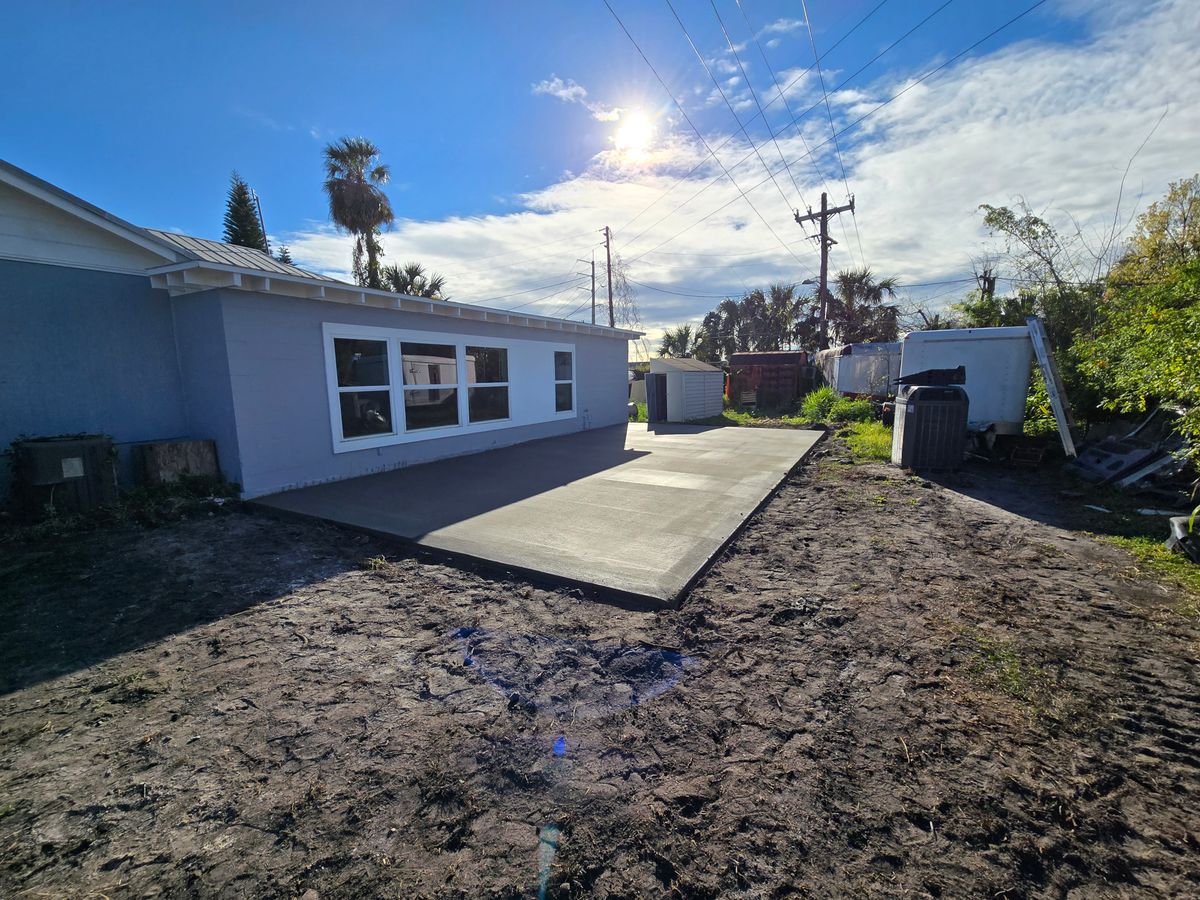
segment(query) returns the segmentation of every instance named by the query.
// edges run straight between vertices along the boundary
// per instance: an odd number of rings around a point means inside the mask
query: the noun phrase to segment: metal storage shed
[[[651,374],[666,376],[667,422],[681,422],[720,415],[723,409],[724,375],[723,370],[694,359],[659,358],[651,361]]]

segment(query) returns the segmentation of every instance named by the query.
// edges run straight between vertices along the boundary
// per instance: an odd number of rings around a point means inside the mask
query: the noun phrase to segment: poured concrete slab
[[[280,493],[254,501],[272,509],[316,517],[507,567],[551,576],[631,596],[657,605],[672,604],[818,440],[822,432],[805,430],[632,424],[573,434],[413,467]]]

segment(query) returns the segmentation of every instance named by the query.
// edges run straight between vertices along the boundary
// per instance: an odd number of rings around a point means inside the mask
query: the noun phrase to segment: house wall
[[[123,238],[95,226],[6,184],[0,183],[0,257],[18,260],[84,268],[94,270],[141,274],[146,268],[166,264],[174,259],[168,252],[153,253]]]
[[[182,386],[184,411],[189,432],[193,437],[214,440],[218,451],[218,462],[225,479],[237,483],[241,483],[241,467],[229,366],[221,297],[216,290],[186,295],[171,299]]]
[[[248,497],[515,444],[523,441],[626,422],[627,418],[627,339],[463,320],[441,316],[278,297],[225,289],[219,293],[237,433],[238,477]],[[478,337],[575,345],[576,388],[575,415],[544,422],[444,436],[335,454],[326,371],[323,325],[327,323],[441,333],[451,332]],[[222,460],[231,459],[230,436],[215,435]],[[191,340],[181,328],[179,341]]]
[[[188,433],[175,346],[170,300],[165,292],[152,289],[148,277],[0,259],[0,330],[4,348],[0,356],[0,449],[20,435],[41,436],[82,432],[108,433],[120,447],[133,442],[181,437]],[[0,493],[7,493],[7,472],[0,474]]]

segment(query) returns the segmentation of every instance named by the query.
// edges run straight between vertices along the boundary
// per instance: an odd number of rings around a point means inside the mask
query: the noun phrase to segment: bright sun
[[[635,109],[623,114],[618,127],[613,137],[614,148],[630,158],[637,158],[645,154],[649,148],[654,136],[654,127],[652,122],[642,110]]]

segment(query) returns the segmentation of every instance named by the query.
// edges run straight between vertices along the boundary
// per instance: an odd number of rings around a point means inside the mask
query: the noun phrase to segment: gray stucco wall
[[[229,375],[228,358],[221,298],[217,291],[175,297],[171,299],[181,375],[184,408],[190,434],[195,437],[215,440],[217,445],[219,465],[225,478],[235,483],[241,483],[241,469],[233,397]]]
[[[237,432],[237,477],[248,497],[364,474],[576,431],[622,423],[627,419],[627,340],[622,339],[460,320],[439,316],[224,290],[202,296],[220,296]],[[553,421],[342,453],[333,453],[322,329],[323,322],[440,332],[457,332],[489,337],[576,345],[576,416]],[[223,462],[232,459],[229,436],[213,432]],[[180,329],[180,345],[191,338]]]
[[[187,432],[170,302],[165,292],[152,289],[146,277],[0,259],[0,334],[4,337],[0,359],[0,450],[21,434],[37,436],[84,432],[109,433],[119,445],[184,436]],[[7,494],[8,472],[0,472],[0,495]]]

